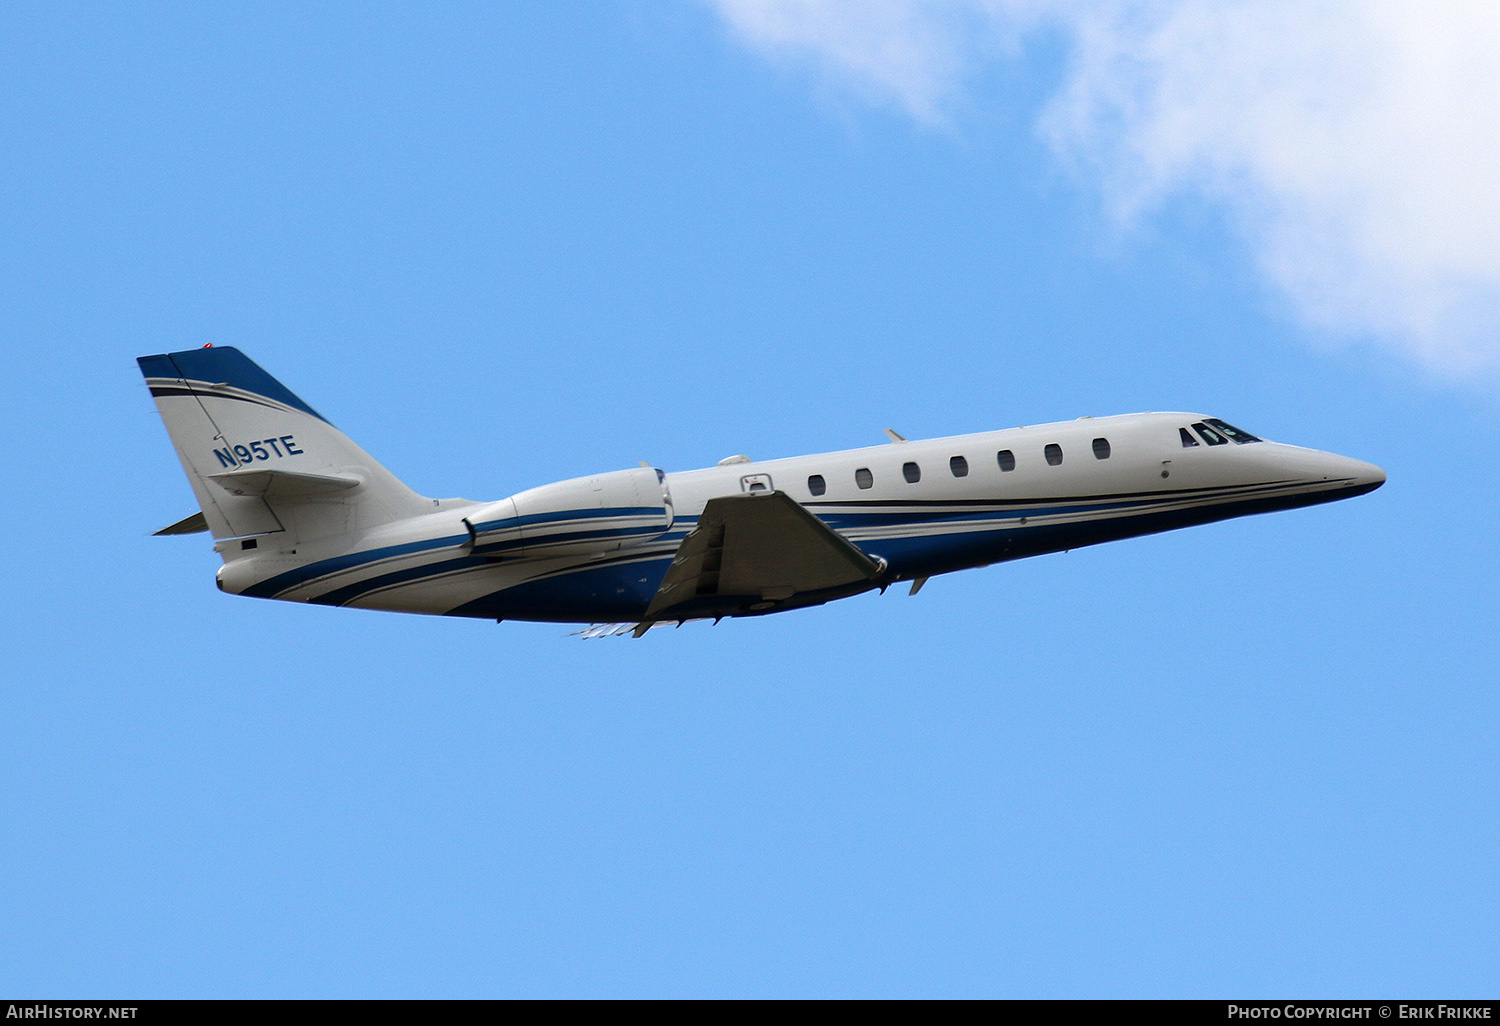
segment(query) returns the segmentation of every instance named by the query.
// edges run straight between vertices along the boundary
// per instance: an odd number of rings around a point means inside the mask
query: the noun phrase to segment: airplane
[[[419,496],[290,390],[235,348],[212,346],[137,359],[201,509],[158,535],[210,532],[223,562],[215,579],[224,593],[297,602],[475,618],[584,624],[583,635],[644,634],[654,626],[774,613],[812,606],[910,580],[913,595],[934,575],[1226,519],[1334,501],[1371,492],[1387,480],[1383,469],[1361,460],[1265,440],[1212,416],[1174,412],[1100,417],[926,440],[909,440],[889,428],[882,446],[761,461],[735,454],[706,469],[667,473],[648,464],[544,485],[492,502]]]

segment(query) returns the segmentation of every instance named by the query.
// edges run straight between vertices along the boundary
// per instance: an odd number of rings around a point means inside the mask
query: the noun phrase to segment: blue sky
[[[1495,497],[1495,378],[1476,309],[1449,310],[1431,274],[1300,240],[1285,194],[1169,175],[1133,192],[1101,169],[1140,126],[1059,130],[1059,103],[1090,66],[1066,23],[956,21],[905,78],[861,71],[837,21],[773,23],[777,5],[605,2],[498,10],[487,4],[256,6],[11,4],[0,15],[0,336],[19,385],[10,402],[0,615],[9,669],[0,697],[0,992],[140,996],[1481,996],[1495,993],[1500,879]],[[1358,499],[935,578],[916,599],[894,591],[793,614],[585,643],[560,628],[290,606],[220,595],[205,539],[148,537],[194,508],[133,357],[209,343],[238,345],[423,494],[484,498],[645,459],[668,470],[878,443],[887,425],[915,438],[1143,409],[1200,409],[1270,437],[1379,462],[1390,483]],[[1458,242],[1431,258],[1484,293],[1489,265]]]

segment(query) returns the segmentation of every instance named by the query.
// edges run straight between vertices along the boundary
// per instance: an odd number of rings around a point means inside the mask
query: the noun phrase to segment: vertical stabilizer
[[[204,348],[137,359],[214,539],[280,534],[292,542],[365,529],[429,511],[433,503],[415,493],[287,388],[232,346]]]

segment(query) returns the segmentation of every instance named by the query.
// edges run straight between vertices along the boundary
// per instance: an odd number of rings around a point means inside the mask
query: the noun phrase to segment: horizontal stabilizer
[[[782,492],[740,494],[712,499],[707,503],[696,528],[685,537],[647,612],[645,620],[673,619],[683,615],[729,615],[741,611],[760,612],[776,607],[799,605],[798,596],[824,601],[814,593],[851,592],[870,586],[885,568],[883,563],[863,553]]]
[[[152,534],[156,536],[183,535],[205,532],[209,530],[209,526],[202,511],[198,511],[187,517]]]
[[[349,489],[361,485],[361,479],[353,475],[336,475],[314,474],[275,469],[250,469],[208,476],[208,480],[212,481],[237,496],[296,497],[316,495]]]

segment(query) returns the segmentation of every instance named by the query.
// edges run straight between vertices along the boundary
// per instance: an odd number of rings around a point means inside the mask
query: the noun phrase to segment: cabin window
[[[814,475],[809,476],[807,484],[809,492],[814,496],[820,496],[826,493],[826,482],[822,475]]]
[[[1008,450],[1002,450],[997,453],[997,462],[999,467],[1002,472],[1014,471],[1016,464],[1015,458],[1012,451]]]
[[[870,489],[873,485],[873,475],[869,468],[858,468],[855,472],[855,479],[857,487],[861,489]]]
[[[915,484],[921,480],[921,471],[919,465],[915,462],[906,462],[903,466],[903,476],[907,483]],[[869,484],[862,484],[861,487],[869,487]]]
[[[969,470],[966,458],[960,455],[950,457],[949,464],[952,475],[957,478],[967,477]]]
[[[1183,448],[1196,447],[1200,445],[1199,441],[1192,435],[1186,427],[1181,427],[1179,430],[1182,446]]]
[[[1092,440],[1092,450],[1096,459],[1101,460],[1105,460],[1109,458],[1111,454],[1111,449],[1109,441],[1105,438],[1101,437],[1097,437]]]
[[[1193,425],[1194,430],[1201,436],[1208,445],[1215,446],[1228,444],[1228,439],[1216,431],[1205,424],[1200,422]]]
[[[1058,466],[1062,464],[1063,460],[1063,452],[1059,444],[1054,443],[1050,443],[1045,446],[1044,451],[1046,462],[1051,466]]]
[[[1238,444],[1256,443],[1263,440],[1217,418],[1206,418],[1205,423],[1211,426]]]

